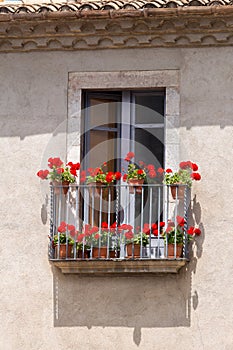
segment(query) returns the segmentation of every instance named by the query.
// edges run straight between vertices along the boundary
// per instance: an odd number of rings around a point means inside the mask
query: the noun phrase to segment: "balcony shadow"
[[[59,269],[52,267],[54,282],[53,280],[54,300],[54,327],[76,327],[78,326],[90,328],[95,326],[102,327],[134,327],[134,340],[136,344],[140,344],[141,332],[141,328],[158,327],[190,327],[191,283],[192,269],[196,267],[189,263],[180,270],[179,274],[175,275],[171,274],[143,276],[97,277],[91,276],[65,275],[61,273]]]

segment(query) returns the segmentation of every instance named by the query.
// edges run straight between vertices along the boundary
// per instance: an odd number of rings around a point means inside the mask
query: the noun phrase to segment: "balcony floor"
[[[71,259],[69,260],[55,260],[51,259],[50,261],[52,265],[58,267],[62,273],[66,274],[97,275],[132,275],[153,274],[176,273],[180,270],[180,268],[187,264],[188,260],[186,259],[136,259],[132,260],[118,259],[104,260],[106,259],[76,260]]]

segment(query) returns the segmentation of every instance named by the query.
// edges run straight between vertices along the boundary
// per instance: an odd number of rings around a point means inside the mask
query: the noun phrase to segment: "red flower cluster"
[[[63,165],[63,161],[58,157],[52,158],[51,156],[48,160],[48,167],[52,169],[54,168],[52,167],[58,168],[62,166]]]
[[[193,173],[190,175],[192,179],[197,181],[201,180],[201,175],[198,173]]]
[[[128,152],[126,156],[125,161],[129,161],[128,162],[133,158],[135,157],[135,154],[132,152]]]
[[[58,232],[63,233],[67,231],[69,231],[71,236],[74,237],[77,233],[77,232],[74,225],[70,225],[63,221],[60,224],[60,225],[57,230]]]
[[[80,182],[83,183],[85,182],[86,178],[86,171],[84,170],[80,172]]]
[[[37,176],[41,178],[43,180],[47,179],[48,174],[49,176],[49,171],[47,170],[40,170],[37,172]]]
[[[80,163],[74,163],[71,162],[67,163],[67,166],[71,167],[70,168],[70,172],[73,176],[77,176],[77,172],[80,168]]]
[[[64,162],[58,157],[52,158],[51,156],[48,160],[48,166],[51,170],[40,170],[37,172],[37,176],[39,176],[42,180],[49,179],[53,181],[59,181],[57,182],[63,181],[74,182],[77,175],[77,172],[80,168],[80,163],[74,163],[70,162],[65,166]]]
[[[200,234],[201,236],[201,230],[198,228],[196,228],[192,226],[188,229],[187,233],[190,235],[194,235],[195,234],[199,236]]]
[[[197,164],[190,161],[182,161],[181,163],[180,161],[179,167],[180,165],[180,169],[190,169],[194,172],[190,174],[192,175],[190,175],[192,179],[197,181],[201,180],[201,175],[198,173],[193,173],[196,172],[198,170],[198,166]]]
[[[157,237],[160,231],[161,233],[162,228],[165,226],[165,222],[160,222],[159,226],[158,228],[158,224],[154,223],[153,223],[150,225],[147,223],[144,224],[142,232],[148,235],[150,235],[150,233],[156,235]],[[137,228],[138,230],[141,228]]]

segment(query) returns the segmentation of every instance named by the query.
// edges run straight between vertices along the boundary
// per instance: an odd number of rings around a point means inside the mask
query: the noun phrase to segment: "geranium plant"
[[[197,172],[198,168],[198,165],[189,161],[184,161],[179,164],[179,169],[177,172],[173,172],[170,168],[166,169],[164,177],[164,183],[167,185],[171,185],[182,184],[186,185],[189,187],[193,186],[192,185],[192,181],[194,180],[198,181],[201,180],[201,175]]]
[[[119,172],[104,171],[101,166],[96,168],[88,168],[87,171],[89,175],[86,178],[87,185],[88,184],[97,182],[105,185],[108,185],[112,183],[117,180],[120,180],[121,178],[121,173]],[[82,178],[83,180],[83,175]]]
[[[132,243],[136,245],[141,245],[145,247],[148,244],[149,240],[149,231],[148,233],[142,232],[137,232],[140,230],[137,228],[135,233],[133,232],[133,228],[131,225],[127,224],[123,224],[119,226],[119,229],[121,232],[124,231],[125,243],[128,244]]]
[[[132,180],[141,180],[146,178],[146,174],[145,170],[137,167],[134,163],[130,163],[131,159],[135,157],[135,154],[132,152],[128,152],[125,158],[126,161],[129,162],[127,172],[123,177],[124,182],[125,181]]]
[[[71,237],[74,237],[76,233],[74,225],[71,225],[67,224],[63,221],[62,221],[57,229],[57,231],[60,233],[53,236],[53,246],[56,246],[60,241],[60,244],[64,244],[69,243],[67,244],[73,245],[74,243],[74,239]]]
[[[58,157],[52,158],[51,156],[48,160],[48,166],[50,170],[40,170],[37,172],[37,176],[41,178],[42,180],[46,180],[48,179],[52,181],[60,182],[67,181],[70,183],[74,183],[76,179],[77,175],[77,172],[80,168],[80,163],[74,163],[70,162],[66,164]]]
[[[185,231],[184,232],[185,220],[182,216],[177,216],[176,219],[176,224],[172,221],[168,221],[167,227],[165,231],[163,234],[164,238],[167,238],[167,243],[170,244],[183,244]],[[195,235],[199,235],[201,234],[201,230],[192,226],[187,231],[187,238],[188,242],[192,240],[194,236]]]

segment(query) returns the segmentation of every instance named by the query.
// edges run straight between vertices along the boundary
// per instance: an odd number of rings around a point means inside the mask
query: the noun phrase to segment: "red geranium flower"
[[[154,170],[150,170],[148,174],[149,177],[152,178],[156,177],[156,172]]]
[[[124,174],[123,177],[123,178],[124,183],[127,179],[127,174]]]
[[[82,232],[81,235],[80,233],[77,237],[77,240],[78,242],[82,242],[85,236]]]
[[[90,225],[91,224],[85,224],[84,227],[84,233],[85,235],[89,235]]]
[[[145,223],[143,229],[143,233],[147,234],[148,236],[150,233],[150,227],[148,223]]]
[[[192,179],[197,181],[201,180],[201,175],[198,173],[193,173],[190,175]]]
[[[153,230],[158,228],[158,225],[156,223],[152,223],[151,227]]]
[[[154,171],[155,169],[154,165],[150,164],[149,165],[148,163],[147,168],[149,171]]]
[[[137,171],[138,175],[141,175],[145,172],[141,169],[138,169]]]
[[[157,172],[160,174],[158,175],[163,175],[164,171],[164,169],[160,167],[160,168],[157,169]]]
[[[102,226],[100,227],[104,228],[108,228],[108,223],[106,222],[102,222]]]
[[[121,178],[121,173],[119,172],[115,172],[115,178],[116,180],[120,180]]]
[[[197,164],[193,163],[192,164],[191,166],[193,171],[197,171],[198,169],[198,168]]]
[[[166,173],[172,173],[172,169],[168,168],[167,170],[166,168]]]
[[[47,170],[41,170],[37,172],[37,176],[41,178],[43,180],[47,179],[47,177],[49,173],[49,171]]]
[[[64,170],[63,168],[59,168],[57,169],[56,170],[57,174],[61,174],[65,171]]]
[[[65,222],[61,222],[60,225],[57,230],[58,230],[58,232],[62,233],[66,232],[66,226],[67,226]]]
[[[135,155],[133,152],[128,152],[126,156],[125,161],[129,161],[136,156]]]
[[[158,236],[158,229],[154,229],[153,232],[154,235],[157,236]]]
[[[160,226],[161,228],[165,226],[165,222],[160,222]]]
[[[181,161],[179,165],[181,169],[193,168],[192,167],[192,162],[190,161]]]
[[[166,233],[171,233],[169,232],[173,231],[174,228],[172,226],[168,226],[166,230]]]
[[[193,235],[194,233],[194,228],[192,225],[187,231],[187,232],[189,235]]]
[[[127,231],[125,234],[126,239],[132,239],[133,237],[133,232],[131,231]]]
[[[185,222],[184,218],[180,216],[177,216],[176,219],[178,225],[182,227],[184,226]]]
[[[114,176],[112,172],[108,172],[110,173],[107,173],[106,178],[106,180],[109,184],[110,183],[114,180]]]
[[[199,235],[201,235],[201,230],[199,228],[195,228],[194,230],[194,234]]]
[[[90,229],[89,234],[91,235],[98,232],[99,230],[100,229],[96,226],[94,226]]]
[[[53,169],[51,168],[55,167],[57,168],[62,166],[63,165],[63,161],[60,161],[62,160],[58,157],[56,157],[54,158],[50,157],[48,160],[48,164],[49,168]]]

